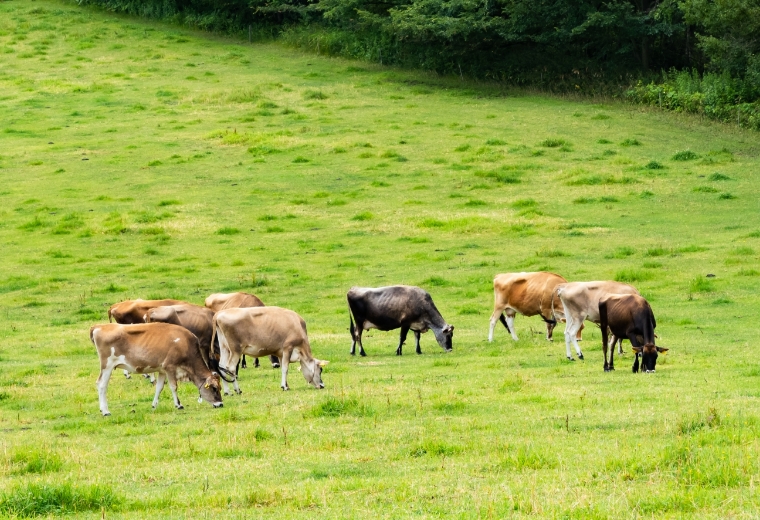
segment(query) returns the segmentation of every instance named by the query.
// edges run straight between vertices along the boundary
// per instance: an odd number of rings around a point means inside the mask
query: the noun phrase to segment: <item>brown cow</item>
[[[627,284],[613,281],[595,281],[593,282],[574,282],[558,285],[556,290],[563,307],[566,321],[565,336],[567,359],[573,361],[570,346],[572,342],[580,359],[584,359],[576,338],[577,333],[581,328],[585,319],[597,324],[600,324],[599,309],[600,300],[612,294],[640,294],[635,288]],[[613,344],[617,340],[613,337]]]
[[[97,350],[100,360],[101,371],[97,381],[101,414],[105,416],[110,415],[107,402],[106,393],[112,371],[116,368],[121,367],[131,372],[144,373],[158,372],[153,408],[157,406],[159,396],[167,378],[173,397],[176,409],[183,409],[177,395],[177,381],[191,380],[198,388],[201,398],[212,404],[215,409],[222,406],[219,375],[211,371],[203,360],[198,339],[188,330],[177,325],[161,323],[127,325],[115,324],[94,325],[90,330],[90,338]]]
[[[519,340],[514,327],[514,317],[518,313],[529,317],[539,315],[546,324],[546,340],[553,341],[552,333],[557,323],[557,318],[564,322],[561,302],[554,292],[558,284],[568,283],[566,279],[556,274],[548,272],[499,273],[494,279],[494,310],[490,319],[489,342],[493,341],[493,335],[496,324],[499,319],[515,341]],[[578,340],[582,339],[578,330]]]
[[[242,393],[237,383],[236,368],[239,359],[244,353],[256,357],[268,355],[276,355],[282,360],[282,373],[281,388],[288,391],[287,377],[289,363],[299,361],[302,373],[307,382],[319,389],[324,388],[321,378],[322,367],[328,362],[313,358],[304,320],[294,311],[277,307],[258,307],[256,308],[236,308],[219,311],[214,315],[214,334],[218,336],[221,354],[219,369],[223,379],[234,384],[236,393]]]
[[[235,308],[241,308],[262,307],[266,305],[255,295],[243,292],[237,292],[235,293],[215,293],[206,298],[205,303],[206,307],[216,312],[226,309]],[[279,360],[274,356],[270,356],[270,360],[273,368],[280,368]],[[242,368],[247,368],[245,356],[242,356]],[[259,361],[256,357],[254,367],[259,368]]]
[[[184,327],[194,334],[199,340],[204,360],[213,370],[216,357],[213,352],[219,349],[214,349],[211,340],[213,328],[212,322],[214,313],[211,309],[191,304],[177,304],[179,305],[164,306],[153,308],[145,316],[145,323],[159,322],[175,324]]]
[[[116,323],[123,324],[133,324],[144,323],[145,314],[150,310],[156,307],[163,306],[181,304],[186,303],[182,301],[172,299],[152,300],[135,299],[137,300],[129,300],[117,303],[111,306],[108,311],[109,322],[113,319]]]
[[[635,354],[635,359],[632,370],[636,374],[639,370],[639,354],[642,358],[641,363],[642,371],[647,373],[655,372],[656,361],[659,353],[666,352],[667,348],[655,346],[655,333],[656,321],[650,305],[643,297],[634,294],[626,295],[614,294],[601,299],[599,303],[600,326],[602,330],[603,349],[605,358],[604,365],[604,371],[614,371],[614,348],[611,348],[609,364],[607,360],[608,330],[622,342],[622,338],[629,339]]]

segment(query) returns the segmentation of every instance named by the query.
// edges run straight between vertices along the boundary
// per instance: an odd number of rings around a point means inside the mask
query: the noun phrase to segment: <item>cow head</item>
[[[658,356],[658,353],[667,352],[670,349],[656,346],[650,343],[651,344],[646,344],[642,347],[633,347],[632,349],[636,356],[634,364],[632,369],[635,374],[639,371],[639,354],[641,357],[641,370],[646,373],[651,373],[655,372],[655,368]]]
[[[212,373],[199,387],[200,398],[212,404],[215,409],[223,406],[221,393],[220,380],[218,373]]]
[[[330,362],[314,358],[308,361],[302,358],[300,360],[301,372],[308,383],[319,389],[323,389],[324,385],[321,378],[322,368]]]
[[[441,347],[447,352],[449,352],[453,349],[452,342],[454,327],[455,326],[447,324],[441,329],[434,329],[436,339]]]

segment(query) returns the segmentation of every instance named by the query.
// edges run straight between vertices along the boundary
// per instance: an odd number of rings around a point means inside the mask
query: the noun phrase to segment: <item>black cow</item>
[[[420,334],[432,329],[440,346],[447,352],[451,351],[454,326],[447,324],[436,307],[430,295],[419,287],[399,285],[379,288],[367,288],[353,287],[346,293],[350,314],[350,329],[353,341],[350,354],[355,356],[355,347],[358,341],[361,356],[366,356],[361,339],[363,331],[375,328],[382,331],[388,331],[400,328],[400,342],[395,354],[402,355],[402,347],[410,330],[414,331],[416,342],[416,353],[421,355],[420,342]]]
[[[603,298],[599,302],[600,327],[602,332],[603,351],[605,359],[604,366],[605,371],[614,370],[614,343],[610,349],[610,359],[608,364],[607,359],[608,337],[610,331],[614,337],[621,339],[629,339],[635,354],[635,359],[632,370],[636,374],[639,370],[639,356],[641,356],[641,370],[647,373],[654,372],[659,351],[664,352],[669,349],[656,346],[654,330],[656,326],[656,321],[649,303],[642,297],[638,295],[624,295],[614,294]]]

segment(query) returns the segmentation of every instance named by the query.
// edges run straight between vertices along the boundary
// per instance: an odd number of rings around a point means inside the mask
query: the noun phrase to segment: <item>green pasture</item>
[[[84,518],[745,518],[760,517],[760,326],[760,227],[758,134],[615,103],[568,100],[311,55],[272,44],[250,44],[49,0],[0,1],[0,516],[72,514]],[[323,374],[326,390],[313,390],[294,369],[288,394],[279,389],[279,370],[249,368],[241,373],[242,396],[226,397],[222,411],[196,402],[197,390],[187,382],[179,387],[186,410],[174,410],[168,389],[152,412],[153,389],[143,378],[114,375],[108,393],[112,418],[100,417],[95,383],[100,367],[87,333],[113,302],[133,298],[174,297],[201,304],[209,292],[252,291],[269,304],[292,308],[306,319],[314,354],[331,362]],[[660,345],[670,348],[653,375],[631,374],[631,352],[616,360],[617,372],[604,374],[599,330],[589,325],[582,341],[586,361],[567,362],[561,326],[549,344],[540,319],[518,317],[516,344],[499,324],[493,344],[486,342],[496,272],[552,270],[571,280],[617,279],[635,284],[654,306]],[[428,289],[446,320],[455,325],[454,353],[444,354],[430,333],[423,336],[423,355],[416,356],[410,339],[402,357],[396,357],[397,332],[365,334],[366,358],[351,357],[345,292],[353,285],[376,286],[400,283]]]

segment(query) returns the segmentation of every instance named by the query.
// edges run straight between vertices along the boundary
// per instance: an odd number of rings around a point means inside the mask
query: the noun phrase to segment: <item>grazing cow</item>
[[[222,406],[219,375],[211,371],[203,361],[199,341],[190,331],[177,325],[160,323],[130,325],[112,324],[94,325],[90,330],[90,338],[97,350],[100,360],[101,370],[97,382],[101,414],[105,416],[110,415],[107,402],[106,393],[112,371],[117,367],[121,367],[131,372],[144,373],[158,372],[153,408],[157,407],[159,396],[167,378],[176,409],[183,409],[177,395],[177,382],[187,380],[193,382],[199,390],[200,397],[217,408]]]
[[[299,361],[302,374],[308,383],[319,389],[325,388],[321,378],[322,369],[328,362],[313,358],[307,334],[305,321],[294,311],[277,307],[257,307],[253,308],[234,308],[222,310],[216,313],[213,319],[213,334],[218,336],[220,351],[219,369],[223,380],[234,384],[236,393],[241,393],[237,380],[237,362],[243,354],[258,357],[275,354],[281,361],[282,370],[281,389],[288,390],[287,378],[289,363]]]
[[[603,349],[605,358],[604,367],[605,372],[614,370],[614,348],[611,348],[609,364],[607,360],[608,330],[621,341],[624,337],[630,340],[635,355],[635,359],[632,370],[636,374],[639,370],[639,356],[641,355],[641,370],[647,373],[655,372],[656,361],[659,353],[666,352],[667,348],[655,346],[655,333],[656,321],[650,305],[643,297],[634,294],[624,295],[614,294],[602,298],[599,303],[600,326],[602,330]]]
[[[567,359],[573,361],[570,346],[572,342],[579,358],[584,359],[576,338],[578,332],[581,328],[584,320],[588,320],[599,325],[599,301],[606,296],[613,294],[639,294],[635,288],[623,283],[611,281],[595,281],[593,282],[574,282],[558,285],[556,290],[563,307],[566,321],[565,336]]]
[[[109,323],[112,320],[119,324],[133,324],[144,323],[144,317],[147,312],[155,307],[182,304],[186,302],[171,299],[155,300],[146,300],[138,299],[136,300],[129,300],[117,303],[111,306],[108,311]]]
[[[559,298],[555,294],[556,285],[567,283],[566,279],[556,274],[548,272],[522,272],[520,273],[506,273],[496,275],[493,283],[494,289],[494,310],[490,320],[490,326],[488,340],[492,342],[495,325],[500,320],[515,341],[519,340],[514,327],[514,317],[518,313],[528,317],[538,315],[544,320],[547,329],[546,340],[553,341],[552,333],[557,323],[557,318],[564,322],[564,315]],[[582,339],[578,330],[578,340]]]
[[[111,306],[108,311],[109,324],[112,320],[119,324],[136,324],[145,322],[145,316],[148,311],[156,307],[186,303],[179,300],[168,299],[158,300],[147,300],[137,299],[119,302]],[[124,369],[124,375],[127,379],[131,378],[130,372]],[[153,382],[152,376],[150,381]]]
[[[195,335],[199,341],[204,359],[211,369],[217,369],[214,365],[217,358],[214,354],[218,349],[211,344],[211,339],[213,328],[212,322],[214,313],[211,309],[191,304],[180,304],[153,308],[145,316],[145,323],[157,322],[168,323],[181,326],[187,329]]]
[[[362,343],[362,334],[364,330],[377,329],[383,331],[388,331],[400,328],[400,341],[395,354],[400,355],[409,330],[413,330],[416,341],[416,353],[421,355],[420,335],[432,329],[440,346],[447,352],[451,352],[454,326],[447,324],[433,302],[431,296],[424,290],[418,287],[401,285],[387,287],[373,288],[352,287],[347,294],[350,318],[350,330],[353,341],[350,354],[355,356],[355,348],[358,341],[361,356],[366,356]]]
[[[261,307],[265,306],[261,299],[254,295],[242,292],[234,293],[215,293],[206,298],[205,303],[206,307],[216,312],[226,309],[233,308],[242,308]],[[280,368],[279,360],[274,356],[270,356],[270,360],[273,368]],[[242,368],[247,368],[245,356],[242,356]],[[256,357],[254,367],[259,367],[259,361]]]

